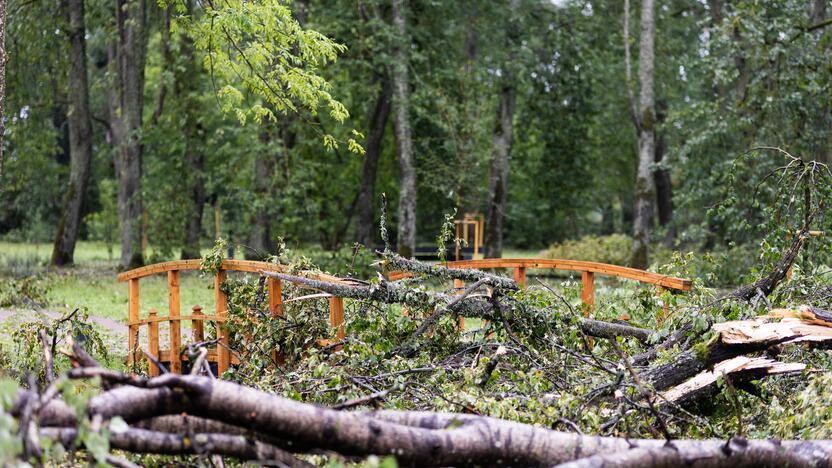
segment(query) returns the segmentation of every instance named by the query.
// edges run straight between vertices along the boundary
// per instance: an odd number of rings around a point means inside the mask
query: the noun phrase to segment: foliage
[[[31,275],[18,278],[10,278],[0,281],[0,307],[28,306],[42,307],[48,305],[47,295],[49,294],[50,284],[49,278],[38,275]]]
[[[12,345],[0,347],[0,359],[4,376],[15,378],[22,383],[26,381],[26,373],[32,373],[40,383],[46,382],[46,364],[43,357],[43,345],[40,335],[44,331],[54,360],[55,372],[59,373],[70,368],[69,358],[58,352],[60,347],[69,346],[73,341],[82,344],[89,352],[103,363],[110,361],[110,354],[100,332],[89,323],[89,312],[84,309],[77,309],[54,320],[43,317],[21,323],[11,331]]]
[[[572,259],[598,262],[619,265],[626,265],[629,260],[629,249],[632,244],[632,238],[623,234],[613,234],[606,236],[585,236],[578,240],[569,240],[550,246],[543,254],[544,258],[563,259]]]

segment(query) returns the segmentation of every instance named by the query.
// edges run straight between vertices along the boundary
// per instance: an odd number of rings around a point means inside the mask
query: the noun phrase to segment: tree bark
[[[517,45],[518,33],[517,26],[513,17],[516,11],[518,2],[514,0],[509,5],[510,10],[506,28],[506,60],[503,65],[502,72],[500,100],[495,128],[492,140],[493,146],[489,182],[489,190],[485,238],[485,258],[498,258],[502,256],[503,234],[503,228],[508,192],[508,181],[510,169],[510,158],[513,136],[513,123],[516,101],[516,91],[515,78],[511,61],[513,57],[513,51]]]
[[[5,104],[6,78],[5,80],[7,58],[5,42],[6,18],[6,0],[0,0],[0,176],[2,176],[3,169],[4,149],[5,122],[4,105]]]
[[[198,121],[199,104],[197,84],[200,71],[192,39],[184,32],[180,37],[180,55],[183,61],[182,66],[175,67],[174,75],[177,96],[184,102],[184,126],[186,178],[191,205],[185,215],[185,236],[182,254],[182,259],[195,258],[200,258],[200,238],[204,206],[206,201],[204,167],[204,156],[200,142],[201,127]],[[193,9],[193,2],[189,1],[185,3],[189,15]]]
[[[120,222],[121,252],[120,266],[125,269],[139,266],[144,263],[142,248],[142,216],[141,181],[143,148],[141,138],[142,117],[144,101],[144,68],[146,57],[146,0],[117,0],[115,12],[116,36],[108,49],[113,81],[109,98],[110,129],[116,173],[119,182],[118,195],[118,209]]]
[[[646,268],[649,262],[650,230],[655,190],[652,167],[655,155],[655,122],[654,71],[655,19],[655,0],[642,0],[639,62],[639,78],[640,88],[638,116],[638,137],[639,161],[635,187],[635,199],[634,243],[631,264],[637,268]]]
[[[654,173],[654,181],[656,189],[656,197],[658,218],[660,226],[666,226],[672,221],[673,211],[673,190],[670,172],[667,168],[657,168]],[[663,133],[657,132],[654,162],[659,165],[664,159],[666,148],[666,143]],[[664,106],[660,102],[657,117],[658,124],[663,124],[665,117]],[[668,232],[667,238],[671,239],[675,237],[674,232]]]
[[[125,382],[120,374],[111,372],[104,380],[128,384],[90,398],[87,413],[100,415],[105,420],[118,416],[130,424],[162,415],[187,414],[247,429],[250,439],[269,438],[290,442],[283,450],[307,451],[314,449],[332,451],[347,456],[361,456],[395,454],[399,466],[490,466],[496,464],[511,466],[548,466],[578,460],[577,466],[604,466],[605,461],[627,460],[626,466],[671,466],[692,464],[713,467],[762,466],[824,466],[832,454],[831,441],[718,439],[702,440],[673,440],[670,448],[666,440],[605,437],[561,432],[537,426],[469,414],[395,411],[358,412],[333,410],[280,397],[230,382],[203,377],[168,374],[148,380],[140,378]],[[39,410],[39,422],[47,435],[62,440],[75,434],[58,432],[78,424],[75,412],[61,400],[52,399]],[[115,435],[115,445],[131,450],[152,441],[165,442],[157,447],[170,447],[172,452],[180,452],[182,448],[175,436],[138,429],[130,429],[122,435]],[[20,417],[22,403],[35,396],[23,391],[11,413]],[[230,447],[227,443],[238,439],[214,434],[219,447]]]
[[[70,43],[69,99],[70,107],[68,114],[70,167],[70,179],[64,197],[63,208],[53,247],[51,263],[57,266],[72,264],[74,260],[74,252],[81,220],[84,199],[88,183],[92,154],[92,134],[87,73],[85,14],[84,0],[67,0],[66,7],[67,33]]]
[[[274,125],[270,123],[264,123],[259,136],[262,146],[255,157],[254,170],[254,184],[255,206],[254,219],[248,241],[248,246],[245,250],[245,257],[249,259],[262,260],[275,250],[275,246],[271,236],[272,225],[271,220],[272,216],[269,208],[271,199],[270,194],[270,188],[275,169],[275,158],[270,150],[274,129]]]
[[[394,131],[400,172],[399,176],[400,180],[397,238],[398,252],[408,259],[414,255],[416,244],[416,216],[417,202],[416,179],[409,111],[409,51],[411,42],[407,29],[406,12],[407,4],[406,0],[392,0],[392,11],[393,21],[397,36],[392,74],[393,90]]]
[[[359,213],[356,234],[356,241],[366,246],[372,246],[374,242],[374,228],[375,224],[374,213],[375,186],[377,176],[378,162],[381,150],[381,146],[391,107],[391,101],[392,89],[389,77],[385,74],[382,78],[382,86],[378,98],[372,106],[370,112],[368,137],[365,148],[362,182],[358,200]]]

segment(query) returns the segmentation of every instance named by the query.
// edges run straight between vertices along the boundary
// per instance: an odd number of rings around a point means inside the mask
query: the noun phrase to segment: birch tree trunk
[[[655,122],[654,69],[655,17],[655,0],[642,0],[640,49],[639,56],[639,78],[640,88],[638,110],[638,168],[635,187],[636,201],[635,205],[634,242],[631,262],[634,267],[644,268],[648,265],[651,222],[655,189],[652,167],[655,155]]]
[[[359,214],[357,224],[356,241],[366,246],[372,246],[374,241],[374,228],[375,224],[374,213],[375,186],[377,177],[378,163],[381,150],[381,145],[390,111],[392,89],[389,78],[386,74],[382,79],[382,86],[377,99],[371,107],[369,121],[369,130],[365,150],[361,190],[359,194],[358,203]]]
[[[68,114],[70,166],[70,176],[63,203],[63,208],[53,247],[51,263],[57,266],[72,264],[74,260],[74,254],[82,213],[84,198],[88,184],[92,154],[92,134],[87,73],[85,14],[84,0],[67,0],[66,7],[67,33],[70,43],[69,100],[70,108]]]
[[[392,75],[393,83],[393,91],[394,129],[400,172],[400,184],[397,239],[398,250],[399,254],[410,259],[415,253],[416,241],[416,213],[417,201],[416,182],[409,112],[409,54],[410,40],[407,29],[406,16],[406,0],[392,0],[392,15],[397,37]]]
[[[6,66],[7,58],[5,42],[6,18],[6,0],[0,0],[0,177],[2,175],[4,152],[4,140],[5,128],[4,111],[6,84],[5,76],[6,74]]]
[[[493,152],[489,182],[489,199],[486,224],[485,243],[485,258],[498,258],[502,256],[503,227],[507,200],[508,182],[510,165],[509,161],[512,143],[513,129],[513,120],[516,97],[516,90],[510,73],[506,73],[501,92],[497,121],[493,137]]]
[[[506,35],[506,58],[502,70],[500,99],[493,138],[493,150],[490,171],[488,204],[486,220],[485,245],[485,258],[498,258],[502,256],[503,230],[508,191],[508,180],[510,169],[510,158],[513,136],[513,120],[516,104],[516,97],[515,76],[511,63],[513,52],[517,44],[518,30],[513,18],[518,4],[517,0],[511,0],[510,5],[510,14],[507,20]]]
[[[113,81],[109,98],[110,129],[116,173],[119,184],[118,191],[118,210],[120,222],[121,252],[120,266],[125,269],[139,266],[144,263],[142,248],[142,202],[140,189],[142,168],[142,149],[141,133],[144,98],[144,68],[146,57],[146,0],[118,0],[115,9],[116,37],[109,47],[109,60]]]

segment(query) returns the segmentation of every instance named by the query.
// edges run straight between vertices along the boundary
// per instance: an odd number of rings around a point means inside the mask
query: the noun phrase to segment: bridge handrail
[[[196,338],[202,335],[202,322],[214,322],[217,329],[218,346],[208,358],[209,362],[216,362],[220,375],[228,369],[233,359],[229,347],[229,333],[226,323],[228,319],[228,299],[221,287],[229,271],[254,273],[267,272],[289,273],[287,266],[267,262],[229,259],[223,261],[214,276],[215,315],[201,314],[201,307],[195,306],[193,315],[181,315],[180,292],[180,271],[199,270],[202,264],[200,258],[162,262],[123,272],[117,276],[119,282],[128,282],[128,363],[134,363],[137,359],[137,350],[140,327],[147,326],[149,353],[159,359],[167,355],[171,365],[171,371],[179,373],[182,365],[178,350],[181,346],[181,322],[188,320],[195,324],[195,342],[203,340]],[[147,318],[140,318],[140,307],[139,288],[140,279],[163,273],[167,273],[168,287],[168,315],[160,315],[156,309],[149,309]],[[327,296],[330,310],[330,325],[336,329],[338,341],[345,337],[343,298]],[[271,277],[267,279],[270,314],[275,317],[283,314],[282,281]],[[296,274],[311,279],[345,285],[354,285],[352,281],[322,273],[305,271]],[[159,322],[168,322],[170,326],[170,350],[160,350],[158,326]],[[150,375],[158,375],[159,369],[152,365],[148,367]]]
[[[659,286],[666,288],[687,291],[692,288],[692,281],[690,280],[628,267],[589,261],[562,259],[501,259],[492,259],[451,261],[444,264],[449,268],[468,268],[477,269],[500,268],[554,269],[598,273],[609,276],[621,277]]]
[[[202,260],[198,259],[188,259],[186,260],[177,260],[158,263],[141,267],[120,273],[117,277],[119,282],[142,278],[171,271],[198,270],[201,268]],[[220,270],[234,271],[256,273],[263,271],[287,273],[288,269],[283,265],[260,261],[226,259],[222,261]],[[342,283],[342,279],[334,276],[321,273],[303,272],[303,276],[324,281]]]

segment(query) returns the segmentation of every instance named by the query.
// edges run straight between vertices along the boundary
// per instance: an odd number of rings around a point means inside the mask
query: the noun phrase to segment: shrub
[[[544,258],[582,260],[619,265],[628,265],[633,239],[625,234],[613,234],[605,236],[588,235],[576,240],[569,240],[550,246],[543,254]]]

